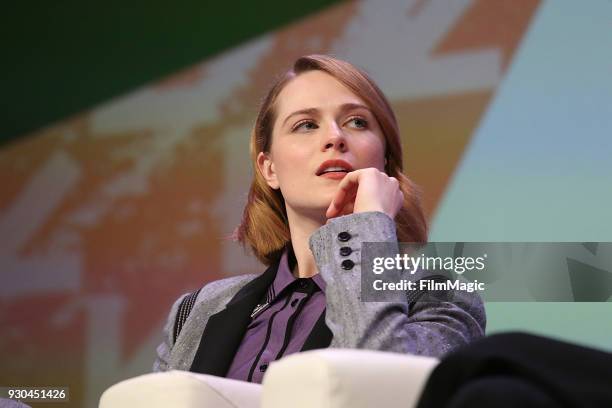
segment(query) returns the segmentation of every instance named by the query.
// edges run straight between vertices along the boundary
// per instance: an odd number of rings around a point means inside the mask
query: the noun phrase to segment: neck
[[[312,234],[326,222],[326,218],[319,216],[307,216],[296,212],[287,206],[287,214],[289,225],[291,238],[291,242],[297,263],[293,273],[296,278],[306,278],[311,277],[319,272],[313,255],[309,247],[309,239]]]

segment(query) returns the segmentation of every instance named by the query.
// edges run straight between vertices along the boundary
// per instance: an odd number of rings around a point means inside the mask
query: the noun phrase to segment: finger
[[[356,195],[357,194],[352,194],[350,199],[346,201],[345,205],[341,208],[338,209],[336,216],[340,216],[352,214],[354,210],[354,202]]]
[[[348,213],[352,213],[355,200],[358,192],[358,188],[354,188],[354,189],[347,193],[344,197],[343,202],[337,205],[336,210],[339,215],[344,215]],[[350,208],[346,208],[350,206]]]
[[[340,215],[344,216],[345,215],[349,215],[353,213],[354,209],[354,202],[348,202],[343,208],[340,214]]]
[[[354,171],[349,173],[339,182],[338,189],[327,210],[326,215],[328,218],[337,216],[345,205],[351,200],[351,197],[355,197],[359,182],[360,171]]]

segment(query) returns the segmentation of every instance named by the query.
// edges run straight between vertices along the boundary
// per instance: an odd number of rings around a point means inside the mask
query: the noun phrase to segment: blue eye
[[[309,120],[305,121],[303,121],[296,124],[292,130],[295,131],[299,129],[304,128],[305,125],[311,125],[315,127],[310,127],[305,130],[309,130],[316,129],[317,127],[317,125],[313,122]]]
[[[349,124],[350,122],[354,122],[357,126],[357,128],[367,128],[368,123],[365,119],[358,117],[354,117],[349,120]]]

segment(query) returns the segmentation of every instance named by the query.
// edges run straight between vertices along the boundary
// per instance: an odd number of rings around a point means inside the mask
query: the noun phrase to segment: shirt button
[[[349,270],[353,268],[354,266],[354,262],[348,258],[341,263],[341,267],[346,270]]]
[[[295,307],[295,306],[299,301],[299,299],[294,299],[291,303],[291,307]]]
[[[352,253],[352,249],[349,247],[345,246],[340,248],[340,255],[343,256],[347,256],[351,254]]]
[[[266,363],[262,364],[259,367],[260,372],[265,372],[268,367],[268,364]]]
[[[352,237],[350,233],[346,231],[342,231],[344,232],[340,232],[337,237],[340,242],[346,242],[352,238],[350,237]]]

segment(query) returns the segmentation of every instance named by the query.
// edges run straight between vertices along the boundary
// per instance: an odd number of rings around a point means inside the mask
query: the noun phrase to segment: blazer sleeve
[[[176,318],[179,306],[181,303],[190,293],[185,293],[176,300],[172,306],[163,329],[163,340],[156,350],[157,356],[153,366],[153,372],[169,371],[169,366],[168,361],[171,350],[174,344],[173,332]]]
[[[395,222],[385,213],[375,211],[352,214],[331,219],[328,223],[320,228],[310,237],[309,244],[320,272],[326,283],[326,323],[334,335],[330,347],[371,349],[440,357],[447,352],[484,335],[486,320],[483,302],[476,292],[458,291],[452,302],[441,301],[408,303],[406,292],[398,291],[387,298],[388,302],[361,302],[361,267],[359,257],[362,242],[386,242],[391,244],[390,256],[394,256],[398,248]],[[354,262],[354,267],[348,271],[342,268],[341,263],[348,258],[339,254],[342,246],[350,246],[357,255],[348,257]]]

